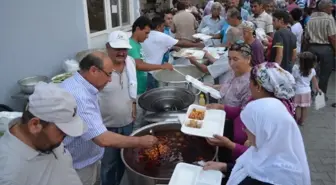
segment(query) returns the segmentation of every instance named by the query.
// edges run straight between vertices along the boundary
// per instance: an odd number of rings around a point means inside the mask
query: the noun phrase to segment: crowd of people
[[[327,94],[328,81],[335,63],[336,39],[336,26],[333,11],[334,4],[329,0],[292,0],[286,1],[276,0],[229,0],[217,1],[209,0],[205,6],[193,5],[187,0],[173,1],[175,8],[156,16],[151,20],[144,16],[137,17],[132,26],[132,35],[130,39],[125,32],[117,31],[110,33],[105,45],[106,52],[96,51],[89,54],[80,61],[80,70],[59,85],[39,83],[31,96],[21,118],[14,119],[8,126],[8,130],[0,140],[0,185],[57,185],[61,184],[76,185],[119,185],[125,170],[120,154],[120,148],[149,148],[157,143],[157,138],[150,135],[135,137],[129,136],[135,129],[142,128],[144,112],[137,103],[137,98],[147,91],[158,86],[152,74],[156,70],[173,70],[173,65],[167,61],[171,60],[170,51],[191,47],[201,49],[208,46],[228,48],[227,53],[215,59],[207,50],[205,54],[208,64],[199,63],[194,57],[188,57],[189,65],[194,65],[203,72],[211,75],[215,80],[213,87],[220,91],[221,97],[219,102],[206,105],[208,109],[225,110],[227,119],[223,136],[216,135],[206,141],[211,145],[219,147],[218,162],[210,161],[205,163],[204,170],[220,170],[226,175],[221,184],[236,185],[270,184],[293,185],[311,185],[309,169],[302,137],[298,125],[303,125],[307,117],[307,108],[310,107],[314,92]],[[211,36],[210,40],[202,42],[192,37],[196,33],[201,33]]]

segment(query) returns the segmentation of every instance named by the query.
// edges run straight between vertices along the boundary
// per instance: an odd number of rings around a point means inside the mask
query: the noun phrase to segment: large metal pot
[[[195,94],[199,94],[201,92],[192,86],[187,80],[186,82],[185,76],[184,76],[179,73],[175,71],[164,70],[160,70],[153,73],[153,76],[158,82],[159,87],[170,86],[174,86],[186,88],[190,90]],[[201,81],[203,76],[205,75],[204,73],[199,70],[196,66],[192,65],[174,65],[174,68],[182,73],[186,75],[189,75]]]
[[[31,94],[33,93],[35,89],[35,85],[39,82],[48,82],[49,80],[49,78],[45,76],[34,76],[30,77],[24,78],[18,81],[18,83],[22,92],[26,94]]]
[[[121,157],[126,167],[126,171],[129,182],[133,185],[145,185],[168,184],[169,181],[175,167],[175,165],[180,161],[171,161],[165,166],[161,166],[156,169],[152,169],[148,173],[145,168],[136,161],[138,152],[136,151],[140,149],[121,149]],[[193,160],[198,160],[193,158],[198,155],[204,155],[204,160],[215,160],[218,150],[217,146],[216,148],[209,145],[205,142],[196,142],[199,141],[203,141],[202,138],[192,136],[188,136],[181,133],[180,137],[192,137],[197,140],[193,140],[187,147],[191,147],[193,149],[187,148],[181,149],[181,156],[191,155],[191,157],[183,157],[183,162],[191,163],[196,161],[190,161]],[[154,130],[154,133],[171,132],[180,132],[181,124],[179,123],[156,123],[154,124],[148,125],[132,133],[131,136],[141,136],[149,134],[150,130]],[[179,141],[176,139],[175,143]]]
[[[184,88],[178,87],[159,87],[161,88],[157,88],[151,89],[152,90],[146,92],[139,97],[138,102],[140,107],[147,111],[154,112],[176,111],[185,109],[186,108],[195,101],[195,95],[190,91]]]

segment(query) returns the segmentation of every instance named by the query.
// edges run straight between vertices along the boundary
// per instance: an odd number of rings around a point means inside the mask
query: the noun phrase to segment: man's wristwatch
[[[134,104],[138,104],[135,102],[131,103]]]

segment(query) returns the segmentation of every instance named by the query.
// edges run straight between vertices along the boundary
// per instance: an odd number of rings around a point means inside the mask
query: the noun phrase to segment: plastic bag
[[[325,96],[324,93],[321,92],[320,94],[319,92],[315,98],[315,104],[314,104],[315,106],[315,110],[318,110],[326,106],[325,100]]]
[[[66,72],[75,72],[79,70],[79,63],[75,60],[68,60],[64,61],[63,67]]]
[[[261,28],[258,28],[255,30],[256,34],[256,38],[262,41],[263,40],[267,40],[267,36],[265,30]]]
[[[7,130],[8,126],[8,125],[12,119],[13,120],[15,118],[20,117],[22,116],[22,112],[11,112],[4,111],[0,112],[0,132],[5,132]]]

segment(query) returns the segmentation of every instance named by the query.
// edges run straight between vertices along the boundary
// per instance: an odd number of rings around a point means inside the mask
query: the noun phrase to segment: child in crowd
[[[314,68],[317,61],[317,58],[313,53],[309,52],[304,52],[300,54],[299,55],[299,64],[295,64],[293,67],[292,71],[292,75],[294,76],[296,82],[295,87],[295,92],[296,94],[294,98],[294,103],[296,107],[296,111],[295,118],[297,122],[299,125],[303,125],[304,122],[307,116],[307,108],[310,107],[311,103],[311,89],[310,85],[311,80],[316,91],[317,92],[322,92],[319,88],[316,76],[316,72]]]

